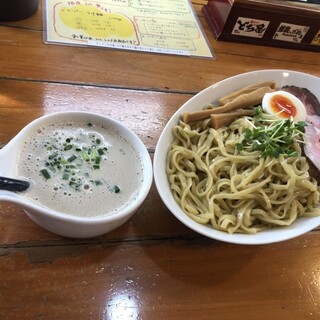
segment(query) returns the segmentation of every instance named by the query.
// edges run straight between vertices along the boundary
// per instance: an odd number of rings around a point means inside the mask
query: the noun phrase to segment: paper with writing
[[[162,53],[213,58],[214,54],[206,40],[204,33],[195,15],[189,0],[102,0],[98,1],[68,0],[46,0],[46,41],[55,43],[91,46]]]

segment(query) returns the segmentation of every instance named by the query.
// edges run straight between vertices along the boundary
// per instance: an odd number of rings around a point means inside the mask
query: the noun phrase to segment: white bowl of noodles
[[[250,84],[268,81],[275,81],[277,89],[290,84],[291,85],[306,88],[310,91],[320,100],[320,78],[307,74],[299,72],[286,70],[261,70],[237,75],[219,82],[205,89],[193,97],[188,101],[174,114],[165,127],[160,137],[156,147],[154,159],[154,177],[156,186],[160,196],[167,207],[177,219],[191,229],[207,237],[221,241],[232,243],[252,245],[278,242],[294,238],[314,229],[320,225],[320,216],[310,217],[299,217],[292,222],[289,226],[274,227],[263,230],[253,234],[237,233],[230,233],[213,228],[211,224],[202,224],[189,217],[175,200],[169,184],[166,168],[167,155],[173,140],[173,136],[172,131],[174,126],[178,124],[182,114],[185,112],[201,111],[207,104],[216,102],[221,97]]]

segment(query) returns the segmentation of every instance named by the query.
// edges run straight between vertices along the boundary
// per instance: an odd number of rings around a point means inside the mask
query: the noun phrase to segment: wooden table
[[[138,212],[125,224],[113,232],[94,239],[76,240],[59,237],[44,230],[30,220],[21,209],[8,203],[0,203],[0,319],[225,319],[320,319],[320,231],[316,230],[290,241],[262,246],[238,246],[204,238],[185,227],[167,210],[154,187]],[[216,60],[114,50],[43,44],[42,6],[36,14],[28,20],[0,24],[0,145],[4,145],[28,123],[41,115],[66,110],[90,110],[120,120],[139,135],[152,155],[162,129],[175,110],[195,94],[213,83],[237,74],[254,70],[279,68],[300,71],[320,76],[320,64],[319,53],[215,41],[201,13],[202,0],[192,2],[216,55]]]

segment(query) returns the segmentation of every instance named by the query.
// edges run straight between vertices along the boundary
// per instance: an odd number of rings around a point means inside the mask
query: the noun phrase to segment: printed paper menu
[[[98,1],[68,0],[46,0],[46,42],[74,45],[92,46],[149,52],[213,58],[214,54],[206,40],[204,33],[195,15],[189,0],[102,0]]]

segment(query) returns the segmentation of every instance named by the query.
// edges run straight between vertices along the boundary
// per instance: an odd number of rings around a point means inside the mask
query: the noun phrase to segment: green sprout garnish
[[[272,157],[277,158],[281,155],[288,157],[294,157],[298,156],[298,153],[294,147],[294,142],[304,143],[304,137],[306,122],[302,121],[295,123],[292,118],[290,119],[277,119],[262,112],[262,107],[260,106],[255,108],[254,123],[253,129],[246,129],[242,142],[237,144],[237,149],[240,151],[245,150],[260,151],[263,158]]]

